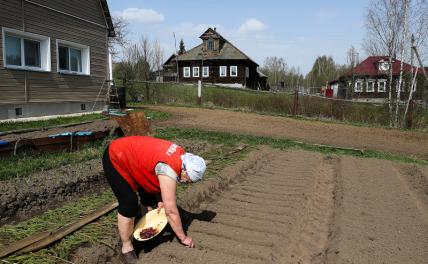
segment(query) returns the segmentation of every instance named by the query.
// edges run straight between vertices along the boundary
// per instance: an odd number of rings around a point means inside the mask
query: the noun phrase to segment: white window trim
[[[227,66],[220,66],[219,69],[219,76],[222,77],[227,77]],[[226,70],[223,71],[225,73],[223,74],[222,75],[222,68]]]
[[[197,78],[200,77],[200,71],[199,67],[193,67],[192,71],[193,75],[193,77]]]
[[[371,79],[370,79],[366,81],[367,90],[365,91],[372,93],[370,92],[375,92],[375,80]],[[369,90],[369,83],[373,84],[372,85],[371,90]]]
[[[233,77],[237,77],[238,75],[238,67],[236,66],[232,66],[228,67],[230,68],[230,76]],[[232,75],[233,70],[231,69],[235,68],[236,70],[236,74]]]
[[[2,31],[3,63],[4,68],[12,69],[33,71],[46,72],[51,72],[51,56],[50,37],[45,36],[27,32],[17,30],[8,28],[2,27]],[[17,37],[21,39],[21,66],[13,65],[6,65],[6,51],[5,42],[6,34]],[[25,66],[25,57],[24,50],[23,39],[26,39],[35,41],[40,42],[40,67]]]
[[[378,92],[383,92],[381,93],[386,92],[386,79],[379,79],[378,82]],[[380,83],[384,83],[384,89],[382,90],[380,90]]]
[[[203,66],[202,73],[202,77],[209,77],[209,66]],[[205,73],[204,69],[205,70],[206,68],[206,75]]]
[[[191,67],[183,67],[183,77],[186,78],[190,78],[191,76]],[[186,70],[189,70],[187,72],[189,73],[187,74],[186,75]]]
[[[362,86],[363,82],[362,80],[357,80],[355,83],[354,87],[354,91],[357,92],[362,92],[363,88]],[[360,89],[357,89],[358,85],[356,84],[359,83],[361,84]]]
[[[405,92],[405,83],[406,85],[405,81],[406,80],[402,80],[400,92]],[[397,80],[396,87],[396,92],[398,91],[399,81],[400,80]]]
[[[56,41],[57,69],[57,72],[64,74],[81,75],[89,76],[90,74],[90,47],[85,45],[80,44],[64,40],[58,39]],[[78,72],[69,70],[61,70],[59,67],[59,47],[60,45],[75,49],[79,49],[81,52],[82,68],[82,72]],[[69,55],[70,57],[70,53],[69,51]]]

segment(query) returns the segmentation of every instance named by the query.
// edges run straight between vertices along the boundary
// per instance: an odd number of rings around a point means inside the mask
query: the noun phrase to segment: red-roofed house
[[[391,67],[388,56],[370,56],[348,72],[340,77],[338,81],[331,82],[331,86],[339,90],[339,92],[333,92],[340,97],[345,97],[345,94],[352,95],[352,99],[380,99],[387,98],[389,94],[389,71]],[[412,66],[406,63],[403,63],[403,84],[401,88],[401,99],[403,100],[408,97],[412,80],[411,79],[411,74]],[[401,60],[393,59],[392,63],[393,81],[392,80],[393,94],[395,95],[397,90],[400,71]],[[421,99],[423,95],[424,85],[424,80],[422,70],[419,68],[416,87],[416,90],[412,97],[415,99]],[[346,93],[346,89],[352,89],[352,93]],[[416,67],[414,67],[414,71],[416,71]]]

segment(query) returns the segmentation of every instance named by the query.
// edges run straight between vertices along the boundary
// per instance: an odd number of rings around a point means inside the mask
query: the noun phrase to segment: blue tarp
[[[9,144],[9,142],[4,140],[0,140],[0,147],[3,146],[5,146]]]
[[[47,136],[50,138],[65,137],[71,137],[69,136],[78,137],[89,136],[93,135],[93,132],[89,131],[83,131],[81,132],[67,132],[56,134],[51,135]]]

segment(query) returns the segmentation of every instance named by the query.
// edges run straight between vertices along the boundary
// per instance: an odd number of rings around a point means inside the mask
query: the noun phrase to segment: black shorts
[[[139,210],[139,199],[141,204],[155,208],[158,202],[155,195],[147,193],[140,187],[136,193],[129,184],[116,170],[111,162],[108,151],[108,146],[104,152],[102,160],[104,173],[111,188],[119,203],[118,212],[123,216],[131,218],[136,217]]]

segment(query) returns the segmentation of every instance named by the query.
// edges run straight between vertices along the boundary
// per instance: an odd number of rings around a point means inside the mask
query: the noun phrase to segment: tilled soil
[[[196,242],[196,249],[187,249],[176,241],[162,243],[149,252],[140,254],[140,263],[343,263],[425,263],[428,258],[428,201],[408,180],[409,167],[387,161],[349,157],[331,157],[316,153],[301,151],[282,152],[267,148],[252,154],[245,162],[245,166],[239,165],[226,171],[218,184],[205,183],[205,192],[195,189],[195,194],[187,197],[181,204],[186,205],[186,201],[194,206],[196,201],[202,201],[194,212],[210,212],[215,216],[211,219],[193,219],[188,227],[188,233]],[[413,170],[427,181],[426,167],[413,166]]]
[[[196,128],[204,130],[222,131],[234,133],[246,134],[276,138],[286,138],[304,141],[310,143],[325,144],[335,146],[356,148],[366,150],[374,150],[396,154],[411,155],[423,159],[428,160],[428,133],[395,130],[391,129],[363,127],[313,121],[297,120],[289,118],[221,110],[215,110],[196,108],[170,107],[161,106],[146,106],[150,109],[172,113],[172,117],[164,121],[155,121],[152,125],[159,126],[172,126],[186,128]]]
[[[56,169],[48,170],[36,173],[24,178],[13,179],[5,181],[0,181],[0,224],[17,222],[28,218],[49,208],[54,208],[79,197],[86,194],[103,191],[108,187],[103,173],[102,164],[100,159],[96,159],[76,164],[69,164]],[[175,143],[183,147],[186,151],[197,154],[201,154],[211,149],[212,145],[204,141],[177,140]]]

